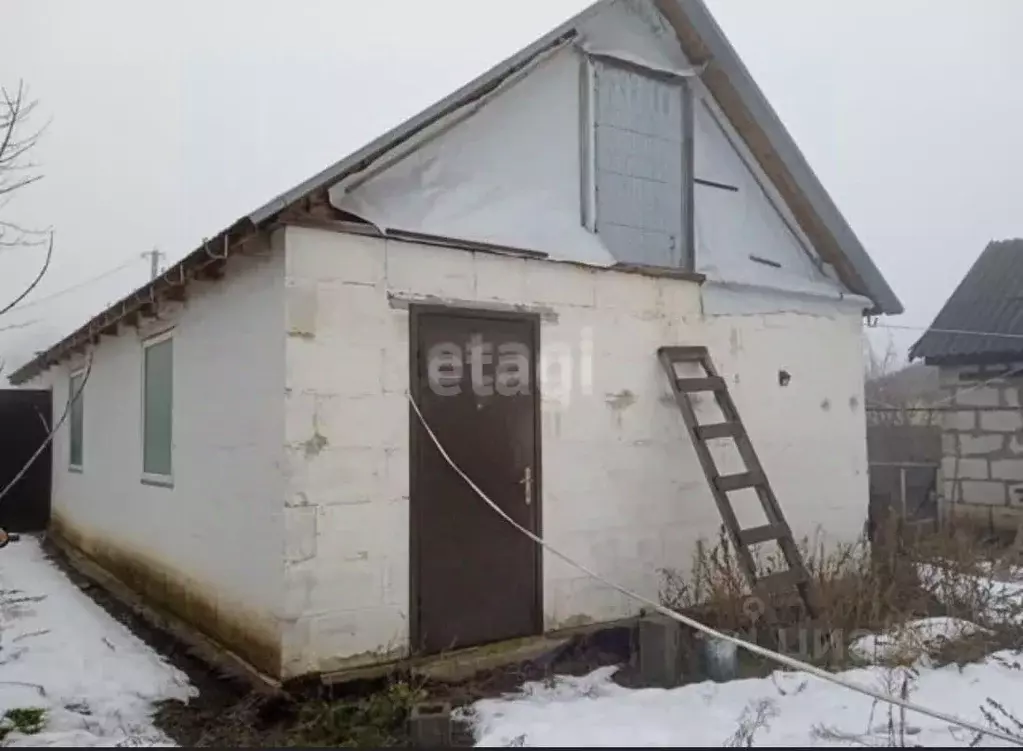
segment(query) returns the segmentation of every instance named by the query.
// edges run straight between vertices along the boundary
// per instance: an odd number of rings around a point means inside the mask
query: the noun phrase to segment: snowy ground
[[[706,682],[670,690],[621,688],[612,681],[615,668],[603,668],[581,678],[560,677],[550,682],[527,684],[517,695],[479,701],[467,712],[479,746],[678,746],[970,746],[976,734],[931,718],[877,703],[871,698],[805,674],[779,670],[767,678],[718,683]],[[1023,658],[1017,653],[1002,652],[960,670],[957,666],[934,668],[926,653],[944,640],[976,632],[978,625],[951,618],[931,618],[906,624],[894,632],[863,637],[850,646],[853,655],[868,663],[912,654],[916,661],[911,670],[873,665],[841,673],[842,678],[887,694],[899,695],[906,684],[909,701],[989,727],[981,708],[991,698],[1023,721]],[[998,593],[1023,598],[1023,585],[988,581],[980,583]],[[1021,730],[988,705],[988,710],[1014,734]],[[980,745],[988,747],[1012,745],[986,736]],[[941,577],[935,570],[929,570],[931,582]]]
[[[174,745],[150,721],[154,702],[165,699],[187,700],[194,692],[185,675],[169,664],[90,599],[45,557],[36,539],[24,537],[0,550],[0,715],[13,709],[42,708],[46,710],[42,732],[32,735],[10,733],[3,745],[98,746]]]
[[[738,731],[761,711],[767,723],[752,733],[752,746],[889,746],[889,712],[886,706],[875,706],[872,699],[806,675],[781,671],[765,679],[750,679],[721,684],[706,682],[672,690],[620,688],[611,681],[614,668],[603,668],[582,678],[560,678],[553,684],[528,684],[517,697],[477,702],[473,707],[477,746],[515,745],[556,747],[647,746],[701,747],[733,745],[746,746],[745,740],[733,741]],[[914,702],[987,725],[979,706],[993,696],[1015,715],[1023,718],[1023,672],[1014,665],[1015,655],[994,655],[983,664],[963,668],[921,669],[909,697]],[[937,720],[906,712],[904,735],[898,709],[894,711],[893,722],[896,738],[904,737],[906,745],[941,746],[969,746],[974,736],[970,731],[953,728]],[[896,695],[901,684],[897,670],[873,667],[843,672],[842,677],[876,689],[890,690],[894,672]],[[1010,745],[993,739],[984,739],[983,747]]]

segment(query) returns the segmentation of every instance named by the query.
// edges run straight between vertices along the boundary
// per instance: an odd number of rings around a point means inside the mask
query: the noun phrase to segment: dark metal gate
[[[47,390],[0,389],[0,493],[12,482],[31,460],[29,467],[0,500],[0,527],[10,532],[30,532],[46,530],[50,517],[51,491],[51,448],[49,444],[32,460],[33,456],[46,441],[53,421],[51,392]]]

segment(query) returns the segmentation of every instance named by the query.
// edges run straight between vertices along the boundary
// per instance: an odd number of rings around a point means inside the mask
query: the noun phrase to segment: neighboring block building
[[[658,597],[661,568],[687,569],[698,539],[716,536],[721,521],[655,353],[663,345],[705,345],[727,382],[794,533],[848,541],[860,535],[867,510],[862,315],[902,312],[900,304],[826,193],[705,8],[694,0],[604,1],[588,9],[443,101],[224,230],[154,281],[105,311],[13,374],[13,383],[52,388],[58,412],[74,386],[84,383],[81,402],[54,440],[53,533],[62,540],[268,675],[280,678],[386,663],[409,654],[482,644],[635,615],[637,604],[542,551],[485,506],[436,450],[408,403],[410,393],[451,457],[514,519],[595,570],[649,597]]]
[[[1023,509],[1023,345],[1023,239],[990,242],[938,314],[930,328],[910,350],[910,359],[923,358],[927,364],[940,367],[940,382],[948,397],[943,414],[943,499],[948,512],[964,516],[990,526],[1016,529]]]

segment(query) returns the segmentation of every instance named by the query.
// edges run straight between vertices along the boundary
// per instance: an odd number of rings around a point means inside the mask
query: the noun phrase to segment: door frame
[[[428,303],[409,304],[409,394],[420,405],[419,346],[420,321],[423,317],[438,316],[472,319],[510,320],[529,324],[533,387],[531,393],[534,418],[533,483],[534,533],[542,539],[543,501],[543,477],[541,435],[542,431],[540,387],[540,314],[534,313]],[[409,630],[410,654],[414,656],[421,642],[419,597],[420,587],[419,555],[420,549],[418,514],[421,507],[416,498],[420,453],[423,443],[432,441],[425,435],[425,441],[420,439],[420,419],[410,403],[409,412]],[[544,632],[543,547],[534,543],[534,592],[532,617],[535,636]],[[470,468],[462,468],[471,477]]]

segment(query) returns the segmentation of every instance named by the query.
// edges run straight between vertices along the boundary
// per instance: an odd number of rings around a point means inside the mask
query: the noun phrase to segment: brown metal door
[[[539,533],[538,393],[536,388],[538,323],[533,319],[426,309],[413,309],[412,364],[413,392],[426,420],[450,457],[492,501],[523,527]],[[539,633],[541,626],[539,571],[541,554],[537,546],[489,507],[448,464],[413,413],[413,455],[411,472],[412,634],[415,648],[426,654]]]

